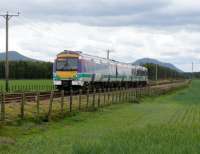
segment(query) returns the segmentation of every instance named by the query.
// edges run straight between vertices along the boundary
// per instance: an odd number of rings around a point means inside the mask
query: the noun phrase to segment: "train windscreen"
[[[76,58],[70,58],[66,59],[61,59],[57,60],[56,65],[56,70],[59,71],[76,71],[78,68],[78,59]]]

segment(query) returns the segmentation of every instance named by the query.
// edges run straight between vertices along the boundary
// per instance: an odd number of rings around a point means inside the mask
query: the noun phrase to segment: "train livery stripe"
[[[147,80],[147,78],[143,76],[118,76],[117,77],[114,75],[102,75],[101,78],[100,82],[101,81],[108,81],[110,78],[110,81],[143,81]],[[74,80],[92,80],[94,78],[95,81],[96,79],[94,74],[84,73],[78,73],[75,79],[74,77]],[[54,80],[61,80],[66,78],[61,77],[63,76],[54,75]]]
[[[113,81],[115,80],[122,81],[122,80],[127,81],[143,81],[147,79],[143,76],[117,76],[117,77],[113,75],[103,75],[102,78],[102,80],[109,80],[109,79]],[[84,79],[86,78],[88,79],[92,79],[94,76],[94,74],[83,73],[79,73],[77,76],[77,80],[82,79],[80,78]]]
[[[77,75],[78,79],[81,78],[92,78],[93,74],[84,73],[80,73]]]
[[[129,76],[121,75],[116,77],[115,75],[104,75],[98,76],[98,77],[93,74],[89,73],[78,73],[77,76],[75,72],[69,72],[62,74],[64,73],[59,74],[59,73],[54,74],[54,80],[61,80],[69,78],[70,75],[71,79],[75,80],[90,81],[94,80],[95,81],[103,81],[105,82],[109,80],[112,81],[143,81],[147,80],[147,78],[143,76]]]

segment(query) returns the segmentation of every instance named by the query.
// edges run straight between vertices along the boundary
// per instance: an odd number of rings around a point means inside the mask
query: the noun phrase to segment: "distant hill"
[[[162,62],[158,60],[150,58],[143,58],[141,59],[140,59],[134,62],[133,64],[138,65],[143,65],[148,63],[157,64],[161,66],[169,68],[175,70],[179,72],[184,72],[173,65],[173,64]],[[25,56],[15,51],[9,51],[9,52],[8,56],[10,61],[38,61],[40,60],[33,59]],[[5,59],[5,52],[1,53],[0,51],[0,61],[4,61]]]
[[[140,59],[134,62],[133,64],[138,65],[143,65],[148,63],[155,64],[165,67],[175,70],[179,72],[183,72],[183,71],[173,65],[174,64],[162,62],[158,60],[150,58],[143,58],[141,59]]]
[[[15,51],[9,51],[8,54],[9,60],[12,61],[37,61],[39,60],[32,59],[25,56]],[[0,61],[4,61],[5,59],[5,54],[6,56],[5,52],[1,53],[0,54]]]

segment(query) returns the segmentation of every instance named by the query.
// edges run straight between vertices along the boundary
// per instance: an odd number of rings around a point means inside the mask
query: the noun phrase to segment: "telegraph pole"
[[[110,54],[110,50],[108,48],[107,53],[107,59],[109,59]]]
[[[8,32],[9,26],[9,21],[12,17],[17,16],[19,16],[19,12],[16,14],[9,14],[9,12],[5,13],[7,14],[0,14],[0,16],[4,17],[6,21],[6,52],[5,67],[5,82],[6,92],[8,92],[9,88],[9,64],[8,55],[9,39],[8,40],[9,34],[8,36],[9,30]]]
[[[192,72],[191,79],[193,79],[194,66],[194,63],[192,61]]]
[[[156,64],[156,69],[155,76],[156,82],[158,79],[158,64]]]
[[[113,52],[112,50],[108,49],[107,52],[107,59],[110,59],[110,53]]]

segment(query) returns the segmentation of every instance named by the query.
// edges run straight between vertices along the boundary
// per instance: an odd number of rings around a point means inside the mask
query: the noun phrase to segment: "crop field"
[[[54,81],[46,79],[43,79],[39,80],[10,80],[9,84],[9,88],[10,92],[17,91],[43,91],[52,90],[54,89],[53,82]],[[0,80],[0,91],[5,91],[5,82],[4,80]]]
[[[0,129],[0,153],[18,153],[16,154],[35,153],[39,154],[48,153],[55,153],[90,154],[108,154],[113,153],[117,154],[126,153],[150,154],[148,153],[177,154],[199,153],[200,145],[200,97],[199,93],[200,87],[200,81],[196,80],[188,88],[162,96],[143,99],[140,104],[134,104],[126,103],[113,105],[102,109],[96,112],[88,112],[78,113],[74,116],[65,118],[66,119],[47,123],[36,124],[30,121],[22,122],[17,122],[7,126],[2,126]]]

